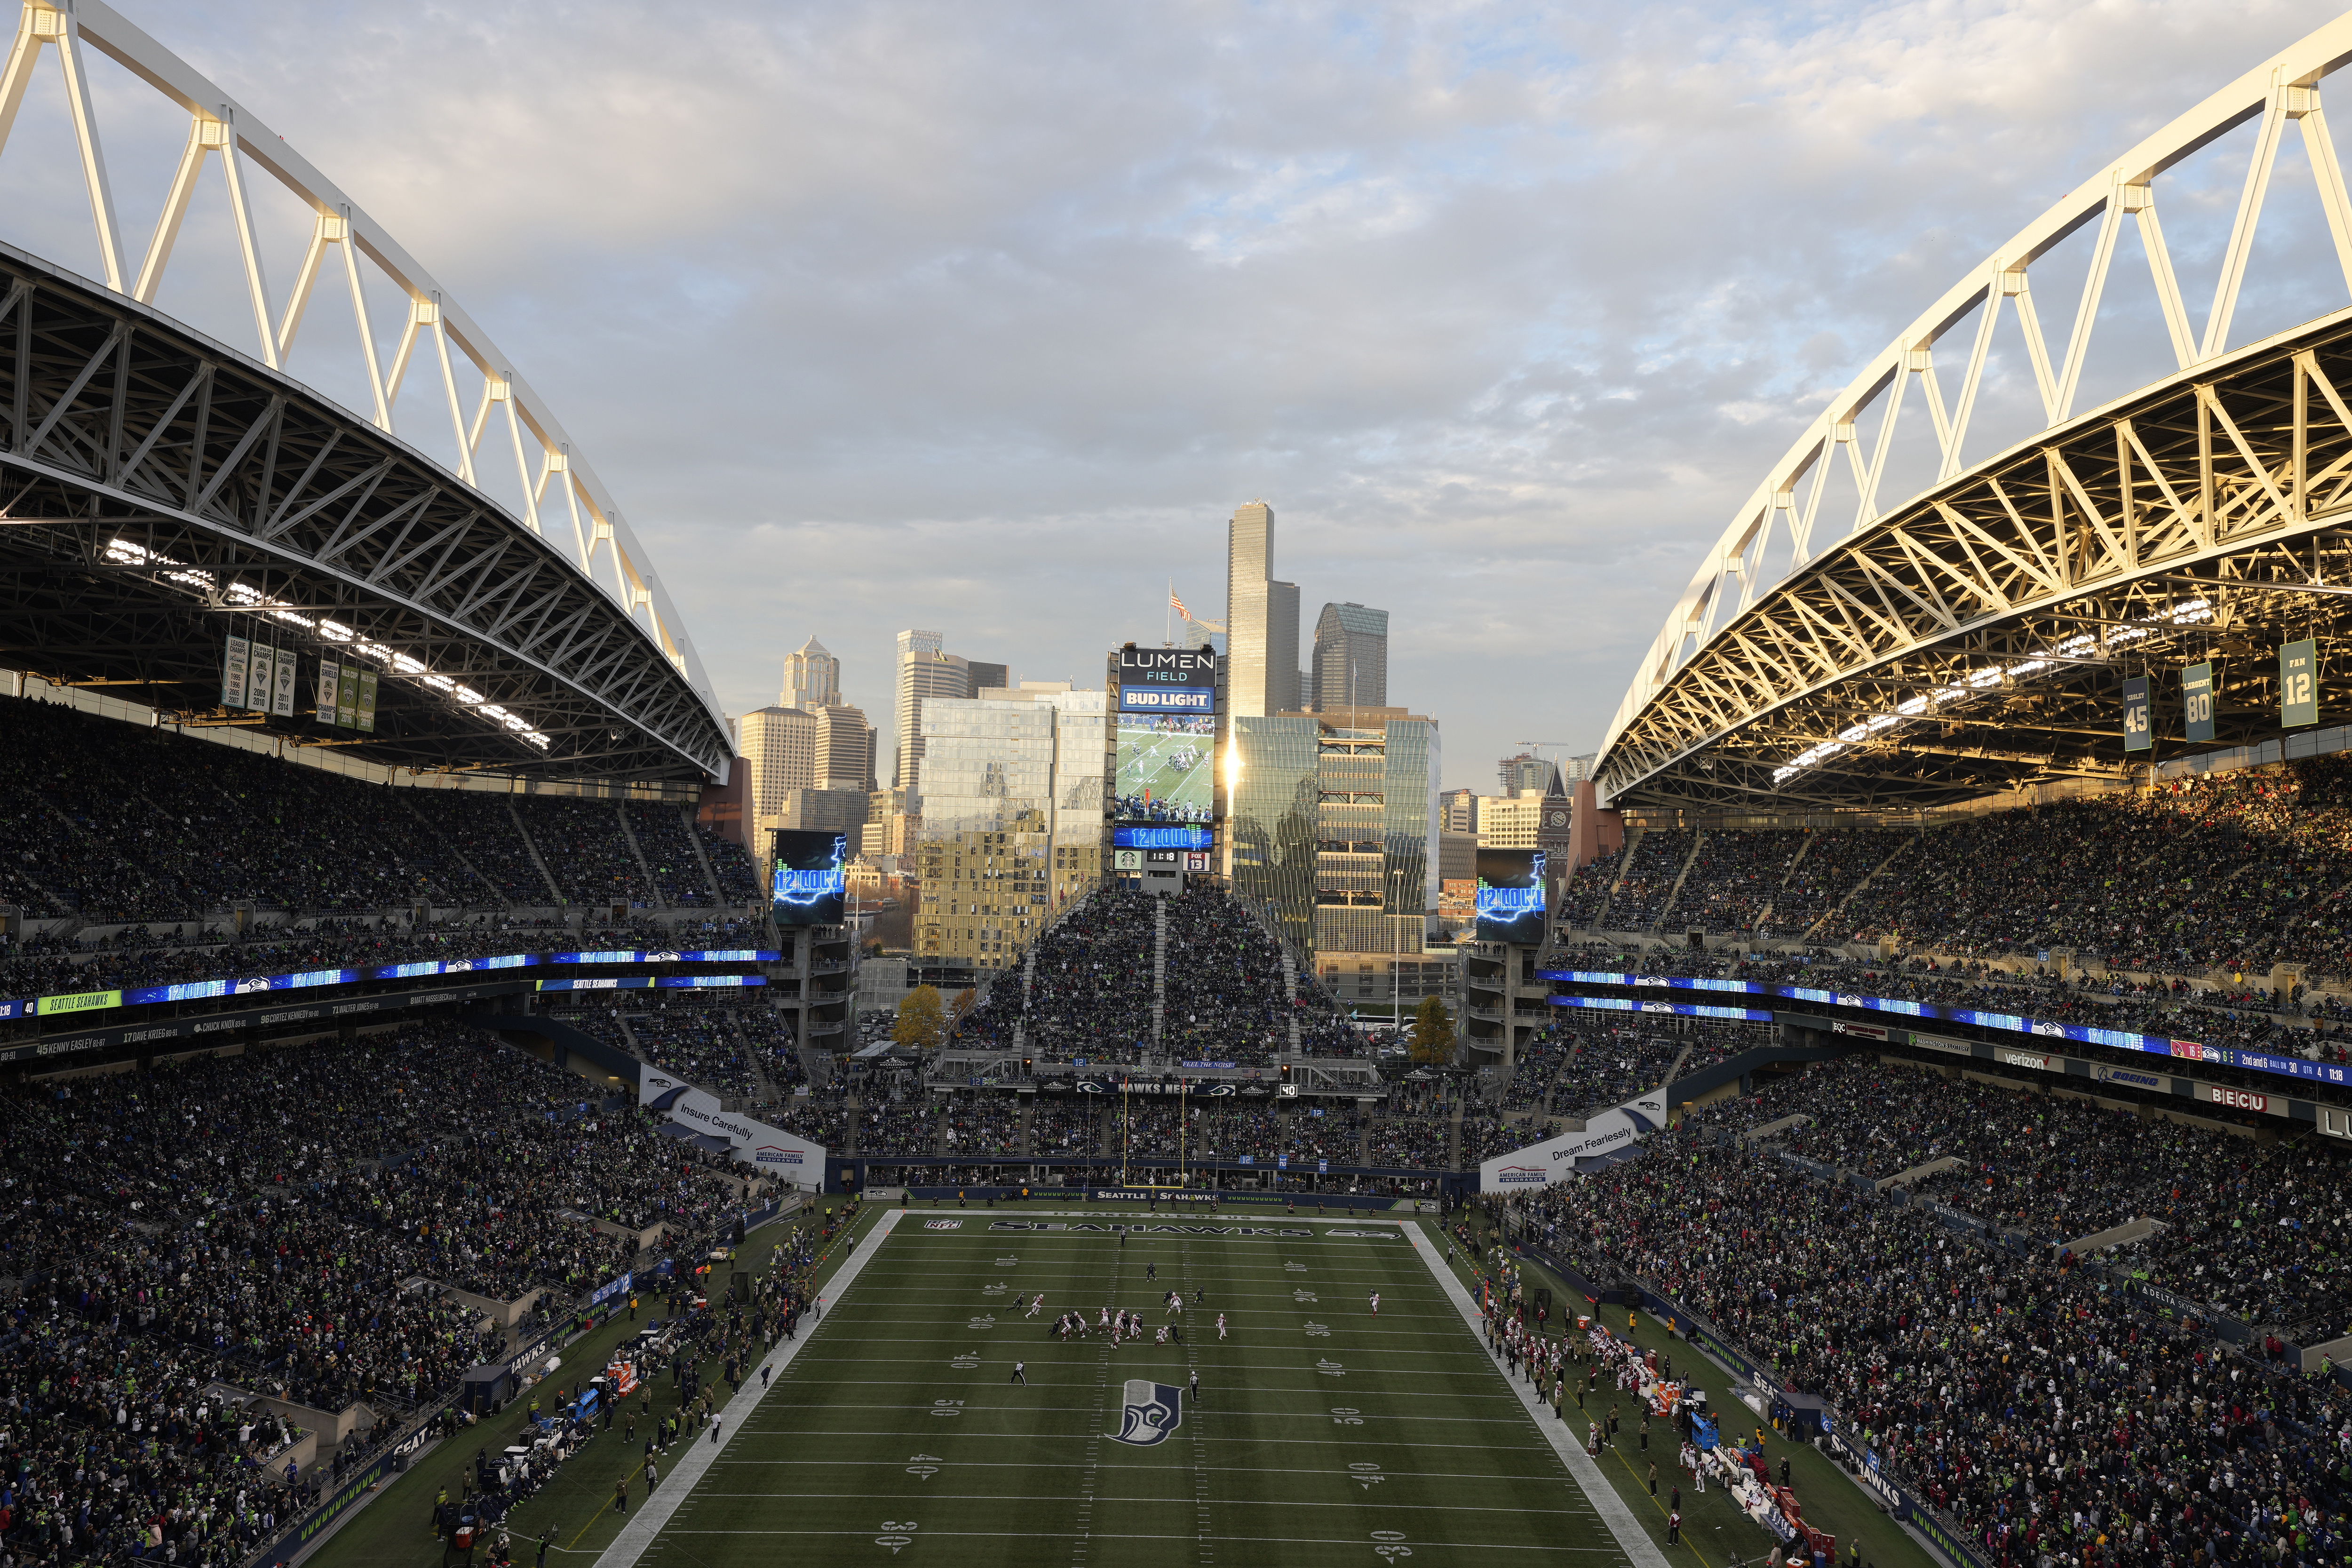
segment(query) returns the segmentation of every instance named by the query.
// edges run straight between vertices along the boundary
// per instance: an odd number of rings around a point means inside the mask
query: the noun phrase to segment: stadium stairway
[[[767,1069],[764,1053],[755,1047],[751,1040],[734,1026],[735,1020],[729,1018],[730,1028],[736,1036],[752,1081],[756,1101],[765,1105],[782,1105],[785,1098]]]
[[[1285,943],[1279,947],[1282,958],[1286,1001],[1289,1004],[1287,1024],[1289,1054],[1295,1058],[1300,1055],[1300,1024],[1297,1004],[1297,970],[1294,955],[1288,944]]]
[[[1659,923],[1661,929],[1665,929],[1672,920],[1683,889],[1693,868],[1697,862],[1701,851],[1709,835],[1708,830],[1701,829],[1694,834],[1691,847],[1661,909]]]
[[[1450,1108],[1447,1123],[1447,1170],[1461,1170],[1462,1143],[1461,1122],[1463,1105],[1461,1100],[1448,1101]]]
[[[507,802],[508,811],[513,821],[518,836],[548,889],[551,902],[560,907],[568,902],[538,847],[532,839],[520,812],[509,798]]]
[[[711,890],[714,909],[723,907],[728,903],[714,866],[703,844],[701,835],[694,830],[694,824],[687,807],[681,806],[679,810],[686,822],[688,841],[693,849],[706,883]]]
[[[1616,874],[1592,917],[1591,929],[1606,928],[1608,914],[1616,892],[1622,886],[1628,869],[1634,862],[1636,853],[1648,830],[1647,826],[1637,826],[1627,833],[1620,852]]]
[[[628,818],[626,811],[616,803],[613,808],[624,838],[657,907],[665,909],[671,907],[661,891],[649,862]]]
[[[495,883],[464,853],[444,825],[436,826],[399,791],[394,791],[391,797],[419,824],[434,836],[446,853],[458,863],[475,880],[478,888],[466,890],[486,898],[493,907],[503,906],[506,900]],[[460,896],[460,904],[468,901]]]
[[[1151,1017],[1151,1036],[1154,1047],[1158,1047],[1163,1037],[1165,1009],[1165,992],[1167,930],[1165,900],[1154,899],[1154,918],[1153,973]]]
[[[1810,941],[1829,925],[1849,902],[1871,884],[1880,873],[1884,871],[1906,851],[1922,842],[1925,833],[1916,833],[1904,838],[1891,853],[1879,862],[1803,933],[1803,940]]]
[[[1014,1026],[1013,1044],[1016,1053],[1026,1057],[1026,1021],[1034,983],[1034,969],[1039,949],[1045,933],[1041,932],[1027,944],[1024,958],[1021,986],[1021,1008]]]

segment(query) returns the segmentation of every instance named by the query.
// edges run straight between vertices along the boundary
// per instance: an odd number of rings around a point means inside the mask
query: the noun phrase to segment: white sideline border
[[[631,1519],[599,1559],[594,1568],[633,1568],[717,1458],[736,1437],[772,1385],[763,1382],[747,1382],[722,1410],[720,1441],[689,1440],[687,1451],[656,1491]],[[904,1211],[887,1210],[832,1279],[820,1300],[837,1307],[868,1260],[895,1230]],[[761,1364],[781,1372],[814,1340],[823,1320],[809,1322],[807,1333],[762,1357]]]
[[[1569,1436],[1567,1422],[1551,1417],[1548,1407],[1540,1409],[1531,1385],[1497,1373],[1507,1387],[1511,1388],[1611,1531],[1620,1547],[1638,1568],[1667,1568],[1667,1559],[1648,1536],[1593,1460]],[[1418,1222],[1403,1222],[1399,1227],[1454,1304],[1473,1335],[1483,1345],[1483,1319],[1467,1290],[1440,1258]]]

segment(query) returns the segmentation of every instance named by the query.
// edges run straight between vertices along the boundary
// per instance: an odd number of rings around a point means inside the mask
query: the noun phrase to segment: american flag
[[[1171,605],[1177,614],[1189,621],[1192,618],[1183,603],[1171,587],[1169,597]]]

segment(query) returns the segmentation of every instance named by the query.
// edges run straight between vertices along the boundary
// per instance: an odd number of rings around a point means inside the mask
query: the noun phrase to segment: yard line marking
[[[1548,1543],[1453,1542],[1415,1542],[1416,1545],[1467,1550],[1509,1550],[1589,1554],[1615,1554],[1611,1548],[1603,1546],[1571,1546]],[[871,1537],[872,1530],[824,1531],[791,1528],[753,1530],[681,1530],[669,1532],[675,1536],[856,1536]],[[1070,1532],[941,1531],[926,1532],[929,1538],[1054,1540],[1087,1540]],[[1207,1537],[1210,1541],[1276,1545],[1324,1544],[1360,1547],[1365,1544],[1362,1538],[1258,1537],[1225,1535]],[[1166,1535],[1100,1532],[1091,1532],[1091,1539],[1165,1542]]]
[[[802,1388],[841,1387],[937,1387],[937,1379],[875,1379],[807,1378],[795,1380],[795,1385]],[[1444,1399],[1451,1401],[1507,1401],[1511,1395],[1444,1393],[1388,1393],[1384,1396],[1393,1398]],[[1256,1392],[1318,1393],[1328,1385],[1283,1385],[1253,1380],[1251,1386]],[[1041,1387],[1067,1386],[1055,1380],[1039,1378],[1032,1381]],[[994,1358],[994,1364],[1006,1364],[1014,1358]],[[982,1358],[980,1371],[991,1364],[989,1358]],[[845,1405],[845,1409],[869,1406]]]
[[[1519,1395],[1539,1435],[1548,1441],[1605,1522],[1627,1557],[1639,1568],[1666,1568],[1666,1558],[1635,1520],[1628,1507],[1581,1446],[1567,1439],[1565,1421],[1548,1418],[1538,1411],[1532,1389],[1507,1380],[1505,1384]],[[1454,1301],[1465,1330],[1476,1339],[1482,1321],[1473,1300],[1438,1254],[1418,1225],[1404,1227],[1411,1247]]]
[[[1433,1415],[1381,1415],[1371,1419],[1392,1422],[1526,1426],[1524,1417],[1480,1417]],[[1086,1413],[1089,1406],[1040,1406],[1001,1404],[992,1405],[965,1403],[966,1415],[985,1411],[1043,1410],[1059,1413]],[[1327,1412],[1314,1411],[1289,1412],[1267,1411],[1253,1413],[1253,1419],[1267,1420],[1277,1419],[1318,1421],[1328,1424],[1330,1418]],[[827,1408],[842,1410],[855,1409],[929,1413],[933,1405],[833,1404]],[[780,1426],[756,1426],[749,1429],[770,1434],[785,1432],[803,1433],[811,1430],[799,1423]]]
[[[1491,1359],[1485,1352],[1475,1349],[1465,1351],[1394,1349],[1382,1349],[1381,1355],[1442,1357],[1476,1361],[1483,1366]],[[914,1343],[936,1346],[940,1342],[937,1336],[897,1335],[866,1335],[861,1343]],[[1288,1335],[1297,1331],[1293,1326],[1277,1330],[1266,1331]],[[1097,1333],[1089,1335],[1087,1341],[1076,1342],[1089,1342],[1101,1337]],[[1009,1321],[1000,1321],[1000,1327],[1010,1326]],[[1030,1341],[1034,1342],[1054,1343],[1060,1342],[1045,1341]]]
[[[720,1460],[719,1465],[790,1465],[802,1468],[873,1468],[898,1469],[903,1462],[896,1458],[845,1460],[795,1458],[767,1460]],[[1388,1471],[1391,1478],[1418,1479],[1507,1480],[1528,1479],[1491,1470],[1471,1472]],[[1203,1466],[1206,1469],[1256,1474],[1332,1475],[1328,1466],[1298,1468],[1251,1466]],[[959,1459],[953,1462],[960,1468],[1006,1468],[1036,1469],[1035,1461],[987,1461]],[[1121,1464],[1105,1461],[1099,1468],[1108,1469],[1135,1469],[1160,1476],[1169,1474],[1163,1466],[1153,1464]],[[764,1492],[754,1494],[709,1494],[765,1496],[781,1494]]]
[[[688,1441],[688,1450],[662,1486],[629,1521],[603,1554],[594,1568],[633,1568],[713,1462],[724,1452],[725,1445],[739,1436],[772,1385],[765,1381],[744,1384],[723,1410],[720,1441]],[[856,1279],[897,1226],[899,1215],[887,1210],[827,1283],[835,1313]],[[787,1366],[824,1326],[822,1319],[812,1319],[806,1332],[770,1353],[762,1365]]]
[[[981,1433],[967,1426],[959,1436],[968,1438],[1012,1438],[1033,1444],[1085,1441],[1083,1434],[1055,1434],[1012,1430]],[[1491,1453],[1508,1453],[1486,1443],[1390,1442],[1350,1436],[1348,1443],[1356,1447],[1470,1449]],[[1252,1436],[1229,1438],[1203,1437],[1202,1441],[1233,1443],[1239,1447],[1286,1446],[1329,1447],[1329,1438],[1284,1439]],[[815,1429],[797,1426],[790,1429],[796,1435],[810,1436],[907,1436],[906,1429]],[[728,1462],[744,1464],[787,1464],[800,1461],[780,1460],[736,1460]],[[782,1429],[761,1428],[772,1435]]]
[[[1370,1509],[1410,1511],[1470,1511],[1522,1514],[1585,1514],[1589,1510],[1447,1504],[1403,1504],[1345,1500],[1339,1501],[1304,1501],[1290,1498],[1220,1500],[1223,1506],[1260,1506],[1287,1508],[1343,1508],[1357,1510]],[[748,1493],[711,1493],[705,1496],[736,1500],[778,1499],[806,1500],[866,1500],[876,1495],[869,1492],[762,1492]],[[1001,1493],[961,1494],[925,1492],[925,1500],[1030,1502],[1066,1502],[1065,1495],[1024,1496]],[[1197,1506],[1194,1500],[1182,1497],[1127,1497],[1098,1496],[1097,1501],[1174,1507]],[[1304,1473],[1334,1474],[1327,1471]]]

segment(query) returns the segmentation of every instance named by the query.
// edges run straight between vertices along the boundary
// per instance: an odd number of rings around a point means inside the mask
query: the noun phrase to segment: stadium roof
[[[192,723],[232,723],[283,734],[290,745],[335,744],[387,765],[570,777],[719,778],[732,752],[723,724],[673,652],[543,535],[399,439],[288,377],[135,301],[8,247],[0,249],[0,661],[69,685],[106,687]],[[301,683],[291,716],[269,718],[222,701],[223,651],[232,635],[267,640],[297,655]],[[310,719],[320,659],[356,660],[382,679],[375,730],[366,734]]]
[[[2199,748],[2242,745],[2352,708],[2352,670],[2326,653],[2352,604],[2352,309],[2336,308],[2286,332],[2232,343],[2239,300],[2276,291],[2278,259],[2253,244],[2282,144],[2301,137],[2336,250],[2324,283],[2338,307],[2352,279],[2352,207],[2322,114],[2316,83],[2352,59],[2352,15],[2284,49],[2095,173],[1965,274],[1866,364],[1769,470],[1706,557],[1640,664],[1604,741],[1596,773],[1612,805],[1768,810],[1935,805],[2070,775],[2121,779],[2135,766]],[[2235,221],[2210,297],[2186,299],[2155,212],[2166,174],[2244,124],[2256,127]],[[1980,458],[1963,453],[1992,347],[2020,340],[2039,402],[2037,433]],[[2087,357],[2103,345],[2109,358],[2157,347],[2178,370],[2096,410],[2075,411]],[[2073,336],[2053,342],[2035,310],[2032,279],[2074,286],[2063,269],[2033,270],[2054,252],[2088,264],[2072,305]],[[2310,706],[2285,707],[2279,646],[2321,639]],[[1879,495],[1906,444],[1933,479],[1916,497],[1882,506]],[[2187,666],[2212,664],[2212,713],[2192,736],[2182,681]],[[2126,741],[2126,682],[2148,681],[2147,747]],[[1853,511],[1842,538],[1822,503],[1828,485],[1851,479]],[[2146,294],[2137,319],[2093,330],[2134,297]],[[2129,226],[2148,275],[2120,266]]]

